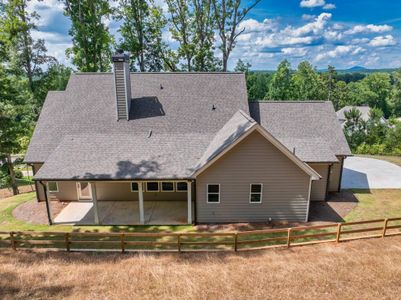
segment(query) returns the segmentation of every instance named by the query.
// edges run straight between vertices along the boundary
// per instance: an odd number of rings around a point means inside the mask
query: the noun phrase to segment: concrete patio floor
[[[145,224],[158,225],[164,225],[187,224],[187,201],[144,201]],[[101,225],[139,225],[139,206],[137,201],[98,201],[99,220]],[[59,224],[90,225],[94,225],[94,210],[92,202],[70,202],[54,219],[54,223]]]

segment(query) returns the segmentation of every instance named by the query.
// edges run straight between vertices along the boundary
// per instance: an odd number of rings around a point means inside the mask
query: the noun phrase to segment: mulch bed
[[[18,206],[14,209],[12,213],[15,218],[19,220],[27,222],[33,224],[48,224],[48,219],[45,201],[39,202],[35,199],[30,201],[29,201]],[[68,205],[68,203],[63,203],[56,201],[52,201],[51,206],[53,218],[60,213],[60,211]]]

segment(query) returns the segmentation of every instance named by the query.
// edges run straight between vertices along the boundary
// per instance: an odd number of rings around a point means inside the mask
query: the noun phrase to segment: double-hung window
[[[263,185],[264,184],[250,184],[250,195],[249,202],[252,203],[262,203]]]
[[[56,192],[60,191],[58,189],[58,183],[54,181],[50,181],[47,183],[48,191],[51,192]]]
[[[207,184],[207,203],[220,203],[220,184]]]

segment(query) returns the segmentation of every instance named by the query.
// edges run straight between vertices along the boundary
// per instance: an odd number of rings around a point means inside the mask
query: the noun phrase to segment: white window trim
[[[134,192],[138,193],[139,191],[139,184],[143,184],[142,183],[136,182],[130,182],[130,188],[131,192]],[[134,190],[132,189],[132,185],[133,183],[137,183],[138,185],[138,190]]]
[[[221,189],[220,184],[216,184],[210,183],[211,184],[207,184],[206,191],[206,199],[208,204],[219,204],[221,199],[220,197],[221,191]],[[217,193],[213,192],[209,193],[208,190],[209,185],[218,185],[219,189],[219,192]],[[209,202],[209,194],[213,194],[213,195],[217,194],[218,196],[218,200],[220,201],[216,202]]]
[[[249,203],[252,204],[260,204],[262,203],[263,193],[263,184],[261,183],[252,183],[250,184],[249,197]],[[251,195],[254,194],[260,194],[260,200],[259,202],[252,202],[251,199]],[[260,193],[258,192],[252,192],[252,185],[260,185],[261,187],[261,191]]]
[[[156,181],[149,181],[145,183],[146,187],[146,192],[155,192],[160,192],[160,182]],[[157,183],[158,187],[158,189],[156,190],[151,190],[149,191],[148,188],[148,183]]]
[[[188,185],[189,183],[185,181],[177,181],[175,184],[175,190],[176,192],[180,192],[187,193],[188,191]],[[185,183],[187,185],[187,189],[185,190],[179,190],[177,186],[178,186],[178,183]]]
[[[53,193],[55,193],[59,192],[58,182],[56,181],[49,181],[48,183],[47,181],[47,188],[48,192]],[[49,185],[50,182],[55,183],[56,185],[56,190],[50,190]]]
[[[160,184],[160,188],[162,192],[175,192],[175,186],[174,182],[164,181],[163,180]],[[171,183],[173,187],[173,189],[171,190],[164,190],[163,187],[163,183]]]

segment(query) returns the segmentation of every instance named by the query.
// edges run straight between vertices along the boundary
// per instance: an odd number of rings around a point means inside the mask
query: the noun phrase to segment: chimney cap
[[[112,59],[113,62],[128,62],[129,60],[129,53],[124,53],[124,50],[120,49],[117,49],[115,53],[113,54]]]

